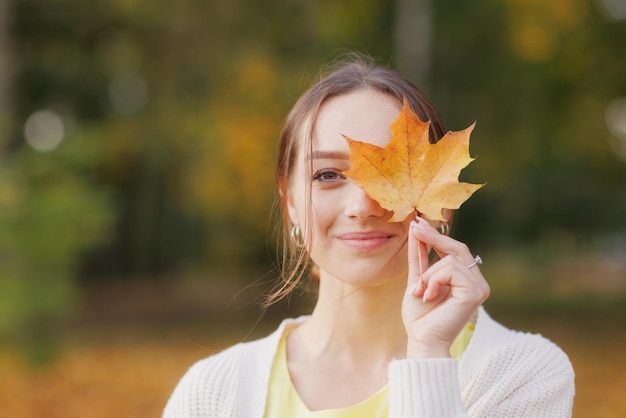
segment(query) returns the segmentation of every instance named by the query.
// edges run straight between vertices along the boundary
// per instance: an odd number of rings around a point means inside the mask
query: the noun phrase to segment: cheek
[[[324,237],[328,234],[337,219],[339,215],[338,211],[340,206],[339,202],[340,196],[335,196],[327,191],[320,192],[312,189],[311,198],[311,207],[307,214],[308,215],[307,224],[310,229],[311,238],[313,243],[324,241]]]
[[[330,208],[321,201],[314,191],[312,192],[311,199],[311,206],[310,210],[308,214],[308,224],[314,236],[322,232],[326,227],[327,222],[326,218],[328,214]]]

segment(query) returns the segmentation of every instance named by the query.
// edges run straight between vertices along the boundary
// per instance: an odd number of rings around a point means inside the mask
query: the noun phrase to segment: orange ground
[[[171,391],[179,378],[193,362],[234,341],[233,337],[210,338],[194,343],[178,333],[160,338],[121,338],[107,342],[69,342],[56,361],[42,368],[30,368],[8,349],[0,350],[0,416],[13,418],[158,417]],[[562,315],[560,319],[534,317],[513,321],[515,327],[542,333],[557,342],[570,356],[577,374],[577,394],[575,404],[574,417],[618,418],[626,416],[626,398],[622,395],[626,384],[626,332],[618,323],[609,323],[610,315],[582,324],[578,321]],[[200,335],[196,328],[190,335]],[[244,336],[235,331],[232,335]],[[590,335],[586,330],[594,329]]]

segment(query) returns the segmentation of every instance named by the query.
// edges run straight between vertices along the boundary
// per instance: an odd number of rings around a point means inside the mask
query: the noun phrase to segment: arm
[[[472,319],[478,309],[489,296],[489,286],[476,265],[472,265],[474,257],[466,245],[438,232],[425,219],[419,218],[411,224],[408,236],[408,247],[409,267],[407,287],[402,306],[402,316],[407,334],[407,358],[433,358],[450,357],[450,347],[463,327]],[[428,261],[429,248],[433,249],[442,259],[429,266]]]
[[[437,417],[503,417],[512,418],[571,417],[575,391],[574,371],[568,357],[558,346],[541,336],[509,330],[495,321],[481,308],[471,342],[457,366],[456,362],[449,359],[414,359],[395,361],[389,365],[389,405],[390,417],[432,416]]]
[[[459,366],[450,358],[449,349],[457,335],[489,295],[489,288],[477,265],[469,267],[474,257],[465,244],[440,234],[423,219],[412,223],[409,235],[409,278],[402,308],[403,318],[408,338],[406,359],[391,364],[389,370],[390,396],[390,417],[428,416],[433,417],[571,417],[574,391],[574,373],[567,356],[555,345],[540,336],[511,331],[494,322],[482,310],[472,341]],[[428,267],[427,255],[430,246],[442,259]]]
[[[439,233],[423,219],[411,223],[408,240],[409,272],[406,292],[403,301],[402,314],[407,336],[407,359],[392,362],[389,367],[389,384],[390,392],[389,405],[391,417],[467,417],[462,400],[456,361],[450,357],[450,347],[459,333],[489,294],[489,287],[478,268],[467,268],[474,258],[466,245]],[[428,266],[428,248],[433,248],[442,259]]]
[[[459,379],[462,389],[464,403],[470,416],[485,417],[489,416],[524,417],[571,417],[574,393],[574,371],[566,354],[557,346],[541,336],[509,330],[497,323],[481,310],[473,338],[459,366]]]
[[[439,418],[468,417],[463,407],[457,372],[457,365],[455,360],[451,358],[431,358],[427,359],[409,359],[393,361],[389,366],[389,416],[393,418],[430,417]]]
[[[521,333],[502,329],[506,336],[506,341],[499,341],[486,350],[475,347],[469,348],[458,369],[455,360],[443,358],[401,360],[392,362],[389,367],[389,416],[394,418],[425,417],[486,417],[533,418],[572,417],[574,391],[574,372],[568,358],[557,346],[540,336]]]

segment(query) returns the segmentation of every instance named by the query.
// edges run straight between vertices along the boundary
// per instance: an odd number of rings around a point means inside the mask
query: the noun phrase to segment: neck
[[[333,355],[348,358],[351,363],[364,362],[371,364],[375,362],[386,363],[393,358],[401,358],[405,355],[406,343],[406,333],[401,316],[401,307],[405,286],[401,281],[374,286],[350,286],[332,279],[326,280],[320,279],[320,289],[317,303],[309,321],[302,325],[299,334],[307,343],[309,353],[313,356]]]

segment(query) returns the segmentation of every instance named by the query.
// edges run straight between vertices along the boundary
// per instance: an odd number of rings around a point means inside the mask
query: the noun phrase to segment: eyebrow
[[[348,161],[349,157],[348,153],[343,152],[339,151],[328,151],[321,150],[317,151],[313,151],[310,156],[310,160],[319,159],[344,159]]]

